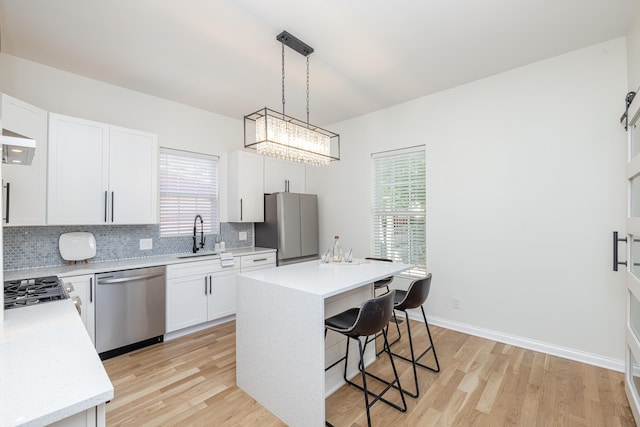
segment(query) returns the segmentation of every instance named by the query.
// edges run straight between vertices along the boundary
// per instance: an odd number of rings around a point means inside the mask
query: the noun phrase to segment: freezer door
[[[319,251],[318,209],[317,196],[310,194],[300,194],[301,237],[301,256],[305,256],[318,255]]]
[[[300,198],[300,194],[294,193],[285,193],[277,193],[278,215],[278,259],[285,259],[299,257],[301,256],[301,239]]]
[[[255,236],[255,246],[278,249],[278,215],[277,206],[278,200],[276,194],[264,195],[264,222],[254,224]]]

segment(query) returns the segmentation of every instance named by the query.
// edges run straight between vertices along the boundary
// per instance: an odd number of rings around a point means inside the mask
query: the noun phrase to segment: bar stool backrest
[[[375,281],[374,284],[375,288],[380,288],[388,286],[393,280],[393,276],[391,276]],[[393,262],[393,260],[386,258],[366,257],[365,260],[381,261],[386,262]]]
[[[385,328],[388,324],[393,311],[395,289],[379,297],[373,298],[366,301],[361,305],[357,318],[348,335],[355,336],[367,336],[375,334]]]
[[[404,299],[395,305],[395,309],[401,310],[417,308],[421,306],[427,299],[429,294],[432,275],[430,272],[425,278],[416,280],[411,283]]]

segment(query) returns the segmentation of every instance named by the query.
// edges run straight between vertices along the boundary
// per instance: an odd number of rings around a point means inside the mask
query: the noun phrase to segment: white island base
[[[359,307],[364,300],[372,297],[374,281],[399,273],[411,267],[407,264],[380,262],[362,262],[352,265],[320,265],[317,260],[238,275],[237,287],[236,342],[237,385],[289,426],[325,426],[325,398],[343,384],[342,373],[344,365],[340,364],[325,373],[325,367],[344,355],[344,337],[330,332],[324,339],[324,319],[352,307]],[[351,376],[357,372],[357,343],[352,343],[349,356],[353,358]],[[372,344],[368,350],[367,360],[372,361],[376,350]]]

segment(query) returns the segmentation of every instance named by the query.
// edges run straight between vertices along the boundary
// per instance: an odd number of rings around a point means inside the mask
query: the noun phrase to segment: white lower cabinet
[[[50,427],[106,427],[106,408],[104,403],[86,410],[51,424]]]
[[[239,271],[239,258],[236,256],[234,265],[229,267],[222,267],[219,259],[168,265],[166,271],[166,290],[167,294],[166,303],[166,331],[171,332],[230,315],[235,314],[236,286],[236,275]]]
[[[80,316],[87,330],[92,342],[95,346],[95,300],[94,277],[92,273],[88,275],[84,275],[64,277],[61,279],[65,285],[71,285],[73,289],[69,294],[71,298],[76,297],[80,298]]]

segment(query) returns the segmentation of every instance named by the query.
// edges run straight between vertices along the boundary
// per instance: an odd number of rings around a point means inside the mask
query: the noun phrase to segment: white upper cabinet
[[[109,125],[56,114],[49,114],[48,210],[47,214],[48,224],[56,225],[61,224],[107,224],[109,132]]]
[[[46,200],[47,134],[47,112],[39,108],[4,94],[0,94],[2,98],[0,115],[2,119],[3,127],[11,131],[36,140],[36,149],[32,164],[28,166],[8,164],[2,165],[3,187],[3,208],[2,217],[4,226],[40,226],[46,224]]]
[[[158,151],[157,136],[149,133],[113,126],[110,127],[109,183],[111,210],[111,222],[122,224],[150,224],[158,222]]]
[[[287,191],[286,187],[288,183],[288,191],[295,193],[305,193],[306,187],[306,172],[305,165],[301,163],[293,162],[270,157],[264,157],[264,193],[274,193]]]
[[[228,200],[227,205],[229,222],[264,222],[264,165],[262,156],[252,153],[244,151],[235,151],[229,153],[228,162]]]
[[[157,223],[157,158],[158,154],[157,137],[152,134],[131,130],[96,122],[55,114],[49,114],[49,150],[47,223],[52,225],[125,224],[146,224]]]

